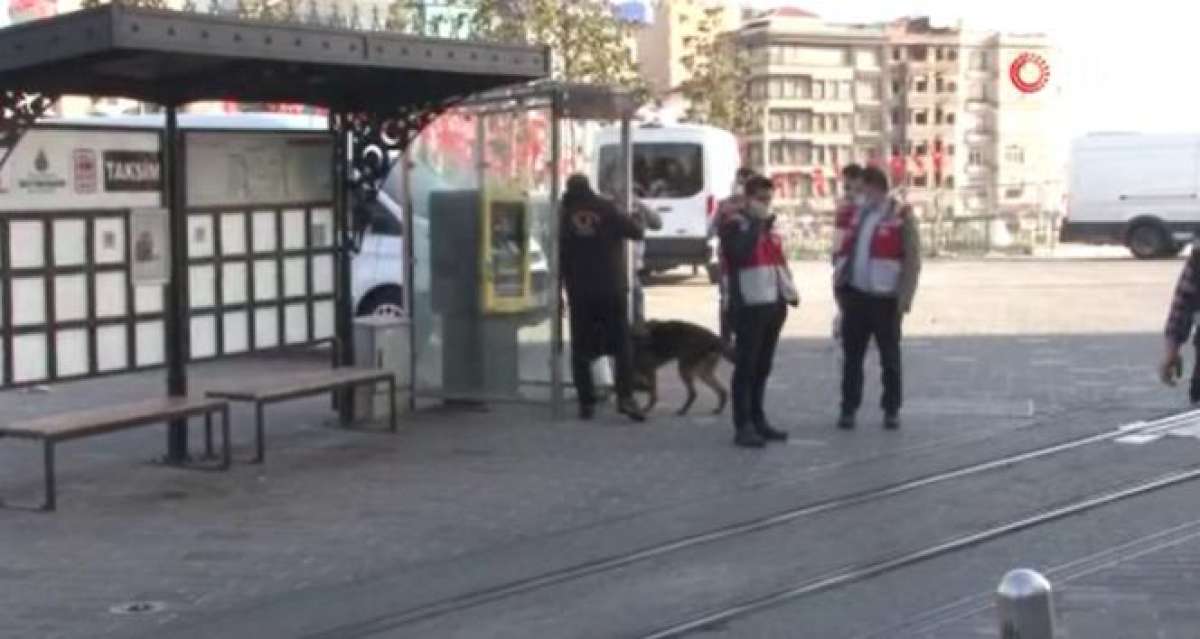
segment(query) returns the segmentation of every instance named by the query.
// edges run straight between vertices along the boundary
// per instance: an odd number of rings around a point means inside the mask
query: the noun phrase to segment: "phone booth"
[[[433,311],[442,316],[442,340],[453,348],[442,348],[443,391],[449,396],[486,398],[512,396],[518,394],[520,382],[518,333],[525,315],[535,309],[530,266],[530,202],[519,190],[489,187],[482,190],[439,191],[431,194],[431,286]]]

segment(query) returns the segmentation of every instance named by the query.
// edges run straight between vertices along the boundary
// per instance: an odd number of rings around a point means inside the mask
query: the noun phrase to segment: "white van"
[[[1095,134],[1078,140],[1072,145],[1067,212],[1061,231],[1062,242],[1126,245],[1136,257],[1144,259],[1177,255],[1200,227],[1200,135]]]
[[[662,230],[647,232],[644,259],[645,269],[652,273],[688,265],[694,269],[709,264],[710,250],[707,235],[709,219],[720,201],[731,195],[740,158],[736,137],[730,131],[708,126],[643,124],[632,129],[633,177],[634,195],[662,216]],[[611,194],[616,179],[620,177],[620,128],[607,128],[597,133],[596,144],[598,149],[595,182],[599,191]]]

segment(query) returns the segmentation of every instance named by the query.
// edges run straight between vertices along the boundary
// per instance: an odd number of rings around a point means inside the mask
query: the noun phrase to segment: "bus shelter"
[[[406,304],[413,314],[412,362],[414,397],[443,401],[549,403],[559,415],[567,382],[563,373],[564,332],[558,269],[558,203],[561,184],[568,173],[579,172],[592,176],[594,182],[630,183],[629,130],[636,103],[630,92],[605,86],[552,82],[542,82],[476,95],[444,113],[418,138],[405,161],[406,227],[415,231],[406,235],[406,254],[415,255]],[[600,179],[589,139],[595,127],[607,124],[623,127],[625,180]],[[628,209],[629,193],[607,193],[623,201]]]
[[[335,266],[335,315],[334,366],[351,364],[353,351],[352,309],[349,300],[353,226],[348,214],[357,202],[373,200],[382,188],[394,154],[402,153],[437,115],[472,95],[547,76],[551,53],[544,47],[487,44],[317,24],[288,15],[279,20],[247,21],[220,15],[139,8],[112,4],[0,29],[0,166],[27,129],[62,95],[121,97],[164,106],[165,126],[161,156],[163,196],[159,206],[135,211],[139,233],[132,238],[132,275],[164,281],[163,325],[167,394],[187,395],[188,319],[188,233],[182,156],[179,149],[178,108],[189,103],[209,100],[304,104],[327,108],[334,141],[331,159]],[[173,423],[168,433],[166,461],[179,464],[188,458],[187,423]],[[5,289],[0,337],[9,354],[14,340],[10,291]],[[90,338],[95,341],[97,327],[90,326]]]

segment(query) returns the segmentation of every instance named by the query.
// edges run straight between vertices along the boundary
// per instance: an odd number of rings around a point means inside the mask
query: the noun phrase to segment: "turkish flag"
[[[822,167],[815,167],[812,172],[812,177],[814,192],[818,197],[825,197],[827,184]]]
[[[915,149],[912,158],[912,162],[913,168],[912,172],[916,175],[925,175],[926,169],[924,159]]]
[[[903,182],[907,168],[905,159],[898,149],[893,154],[890,163],[890,168],[892,180],[894,184],[899,184]]]
[[[940,177],[943,173],[944,163],[945,158],[942,149],[939,147],[934,150],[932,157],[934,172],[936,176],[940,179]]]

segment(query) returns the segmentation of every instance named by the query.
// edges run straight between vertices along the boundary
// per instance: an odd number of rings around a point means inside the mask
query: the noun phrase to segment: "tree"
[[[690,103],[686,116],[690,120],[730,130],[743,135],[760,127],[761,106],[753,100],[750,92],[751,68],[748,51],[738,42],[736,33],[720,33],[720,7],[707,10],[696,35],[685,42],[685,53],[681,61],[691,72],[691,77],[679,86],[680,94]]]
[[[568,3],[557,0],[444,0],[440,2],[415,2],[411,0],[394,0],[389,10],[389,29],[411,31],[414,24],[421,24],[417,31],[445,36],[450,32],[461,37],[469,30],[471,38],[508,43],[534,43],[551,47],[553,60],[552,77],[564,81],[602,84],[644,91],[644,85],[629,44],[632,28],[618,19],[607,0],[572,0]]]

